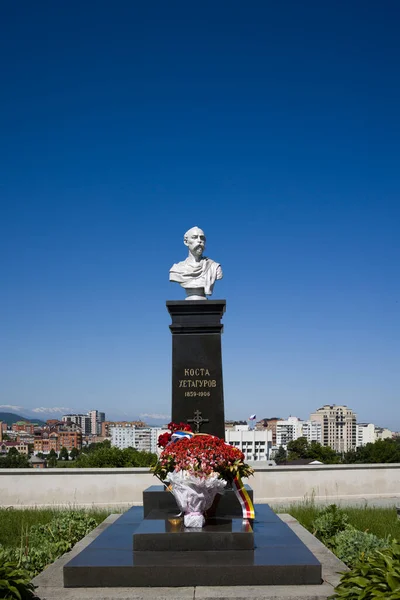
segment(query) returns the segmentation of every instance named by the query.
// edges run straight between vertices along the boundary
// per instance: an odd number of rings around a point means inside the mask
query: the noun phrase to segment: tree
[[[69,459],[69,455],[68,450],[64,447],[63,446],[60,450],[59,455],[59,459],[62,460],[68,461]]]
[[[75,447],[73,447],[70,453],[70,456],[71,460],[75,460],[79,455],[79,450]]]
[[[374,443],[367,443],[365,446],[361,446],[345,454],[344,458],[344,462],[349,463],[393,463],[400,462],[400,440],[396,440],[390,438],[382,440],[378,440]]]
[[[274,457],[274,459],[277,465],[284,463],[285,462],[286,462],[287,457],[287,453],[283,446],[280,446],[277,452]]]
[[[121,449],[102,444],[97,444],[97,448],[87,453],[81,453],[76,460],[76,467],[86,468],[90,468],[94,467],[99,468],[143,467],[147,467],[156,463],[157,459],[156,454],[137,450],[133,448]]]
[[[322,446],[318,441],[312,441],[309,446],[308,457],[321,462],[325,464],[332,464],[339,463],[341,459],[339,454],[329,446]]]
[[[309,458],[308,453],[309,449],[309,445],[306,437],[300,437],[287,443],[288,457],[289,460],[295,460],[301,458]]]
[[[57,453],[53,450],[55,449],[51,449],[48,456],[48,460],[47,461],[48,467],[52,468],[57,467]]]
[[[100,448],[110,448],[111,446],[111,441],[107,439],[102,442],[95,443],[91,443],[87,445],[82,448],[82,453],[87,454],[88,454]]]
[[[288,460],[305,459],[317,460],[326,464],[340,463],[340,456],[329,446],[322,446],[319,442],[313,441],[310,444],[305,437],[301,437],[288,443]]]
[[[4,457],[0,458],[0,468],[29,468],[30,466],[28,456],[19,453],[17,449],[13,447],[9,450],[8,454]]]

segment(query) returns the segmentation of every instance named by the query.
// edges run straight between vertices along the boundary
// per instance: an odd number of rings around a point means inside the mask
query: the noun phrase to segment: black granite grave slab
[[[144,520],[135,531],[133,535],[133,551],[166,551],[170,552],[189,551],[206,551],[249,550],[254,549],[254,537],[252,527],[248,521],[225,519],[208,519],[204,527],[197,529],[188,529],[183,526],[183,518],[178,525],[172,524],[167,520]]]
[[[182,552],[184,551],[133,551],[133,535],[140,527],[139,523],[143,512],[141,507],[134,507],[118,519],[93,542],[64,566],[64,587],[174,587],[200,585],[222,586],[247,585],[296,585],[321,583],[321,566],[319,562],[292,530],[275,515],[267,505],[256,505],[256,518],[253,522],[255,550],[217,551],[213,550]],[[236,526],[232,521],[232,527],[239,527],[240,518]],[[162,522],[165,528],[165,517]]]
[[[153,485],[143,491],[143,514],[146,519],[153,518],[157,519],[164,518],[166,513],[173,515],[179,513],[179,510],[174,496],[161,485]],[[215,516],[223,518],[242,517],[242,508],[238,499],[232,489],[227,489],[223,495],[220,495],[218,503],[215,510]],[[253,503],[253,490],[247,483],[245,487]]]
[[[221,335],[223,327],[221,321],[226,305],[225,300],[190,301],[168,301],[166,305],[172,319],[170,327],[172,335],[172,421],[179,422],[191,423],[194,431],[211,434],[221,438],[225,437],[223,388],[221,342]]]

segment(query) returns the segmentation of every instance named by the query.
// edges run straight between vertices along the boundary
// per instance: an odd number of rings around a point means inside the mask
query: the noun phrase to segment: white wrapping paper
[[[211,507],[217,493],[223,493],[227,482],[218,478],[217,473],[211,475],[206,478],[197,477],[184,470],[176,472],[169,473],[166,479],[171,485],[174,496],[180,509],[184,514],[184,526],[190,528],[202,528],[205,522],[204,512]]]

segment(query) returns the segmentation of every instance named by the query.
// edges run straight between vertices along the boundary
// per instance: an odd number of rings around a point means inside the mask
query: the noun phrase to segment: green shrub
[[[30,581],[30,575],[24,569],[20,568],[16,562],[9,560],[8,555],[0,549],[0,598],[3,600],[9,599],[22,600],[32,599],[36,598],[34,591],[35,587]]]
[[[400,600],[400,545],[394,540],[389,548],[382,550],[376,550],[367,557],[362,557],[353,567],[350,571],[342,574],[340,583],[335,589],[335,594],[329,598],[334,599],[359,600],[373,600],[380,598],[387,600]]]
[[[332,539],[335,535],[349,527],[348,517],[344,511],[340,509],[334,504],[332,504],[325,508],[314,521],[313,524],[314,534],[323,542],[330,547],[332,546]]]
[[[85,512],[68,511],[59,514],[48,523],[43,525],[33,525],[26,533],[21,536],[21,543],[19,548],[2,549],[4,556],[26,570],[30,578],[34,577],[60,556],[71,549],[75,544],[97,526],[96,520]]]
[[[336,556],[350,567],[354,565],[361,556],[367,557],[375,550],[389,547],[391,543],[389,539],[382,539],[371,533],[360,531],[350,525],[347,528],[337,533],[330,541],[330,545]]]

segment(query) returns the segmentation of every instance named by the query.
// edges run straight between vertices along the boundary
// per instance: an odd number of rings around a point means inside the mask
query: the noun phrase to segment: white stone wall
[[[124,507],[141,504],[143,490],[151,485],[158,485],[158,480],[145,468],[123,468],[119,469],[0,469],[0,507],[49,506]],[[376,499],[389,500],[394,504],[400,504],[400,464],[298,466],[264,467],[260,464],[255,467],[255,476],[247,480],[253,489],[256,502],[265,503],[270,502],[275,504],[300,501],[314,498],[316,502],[349,502]]]

